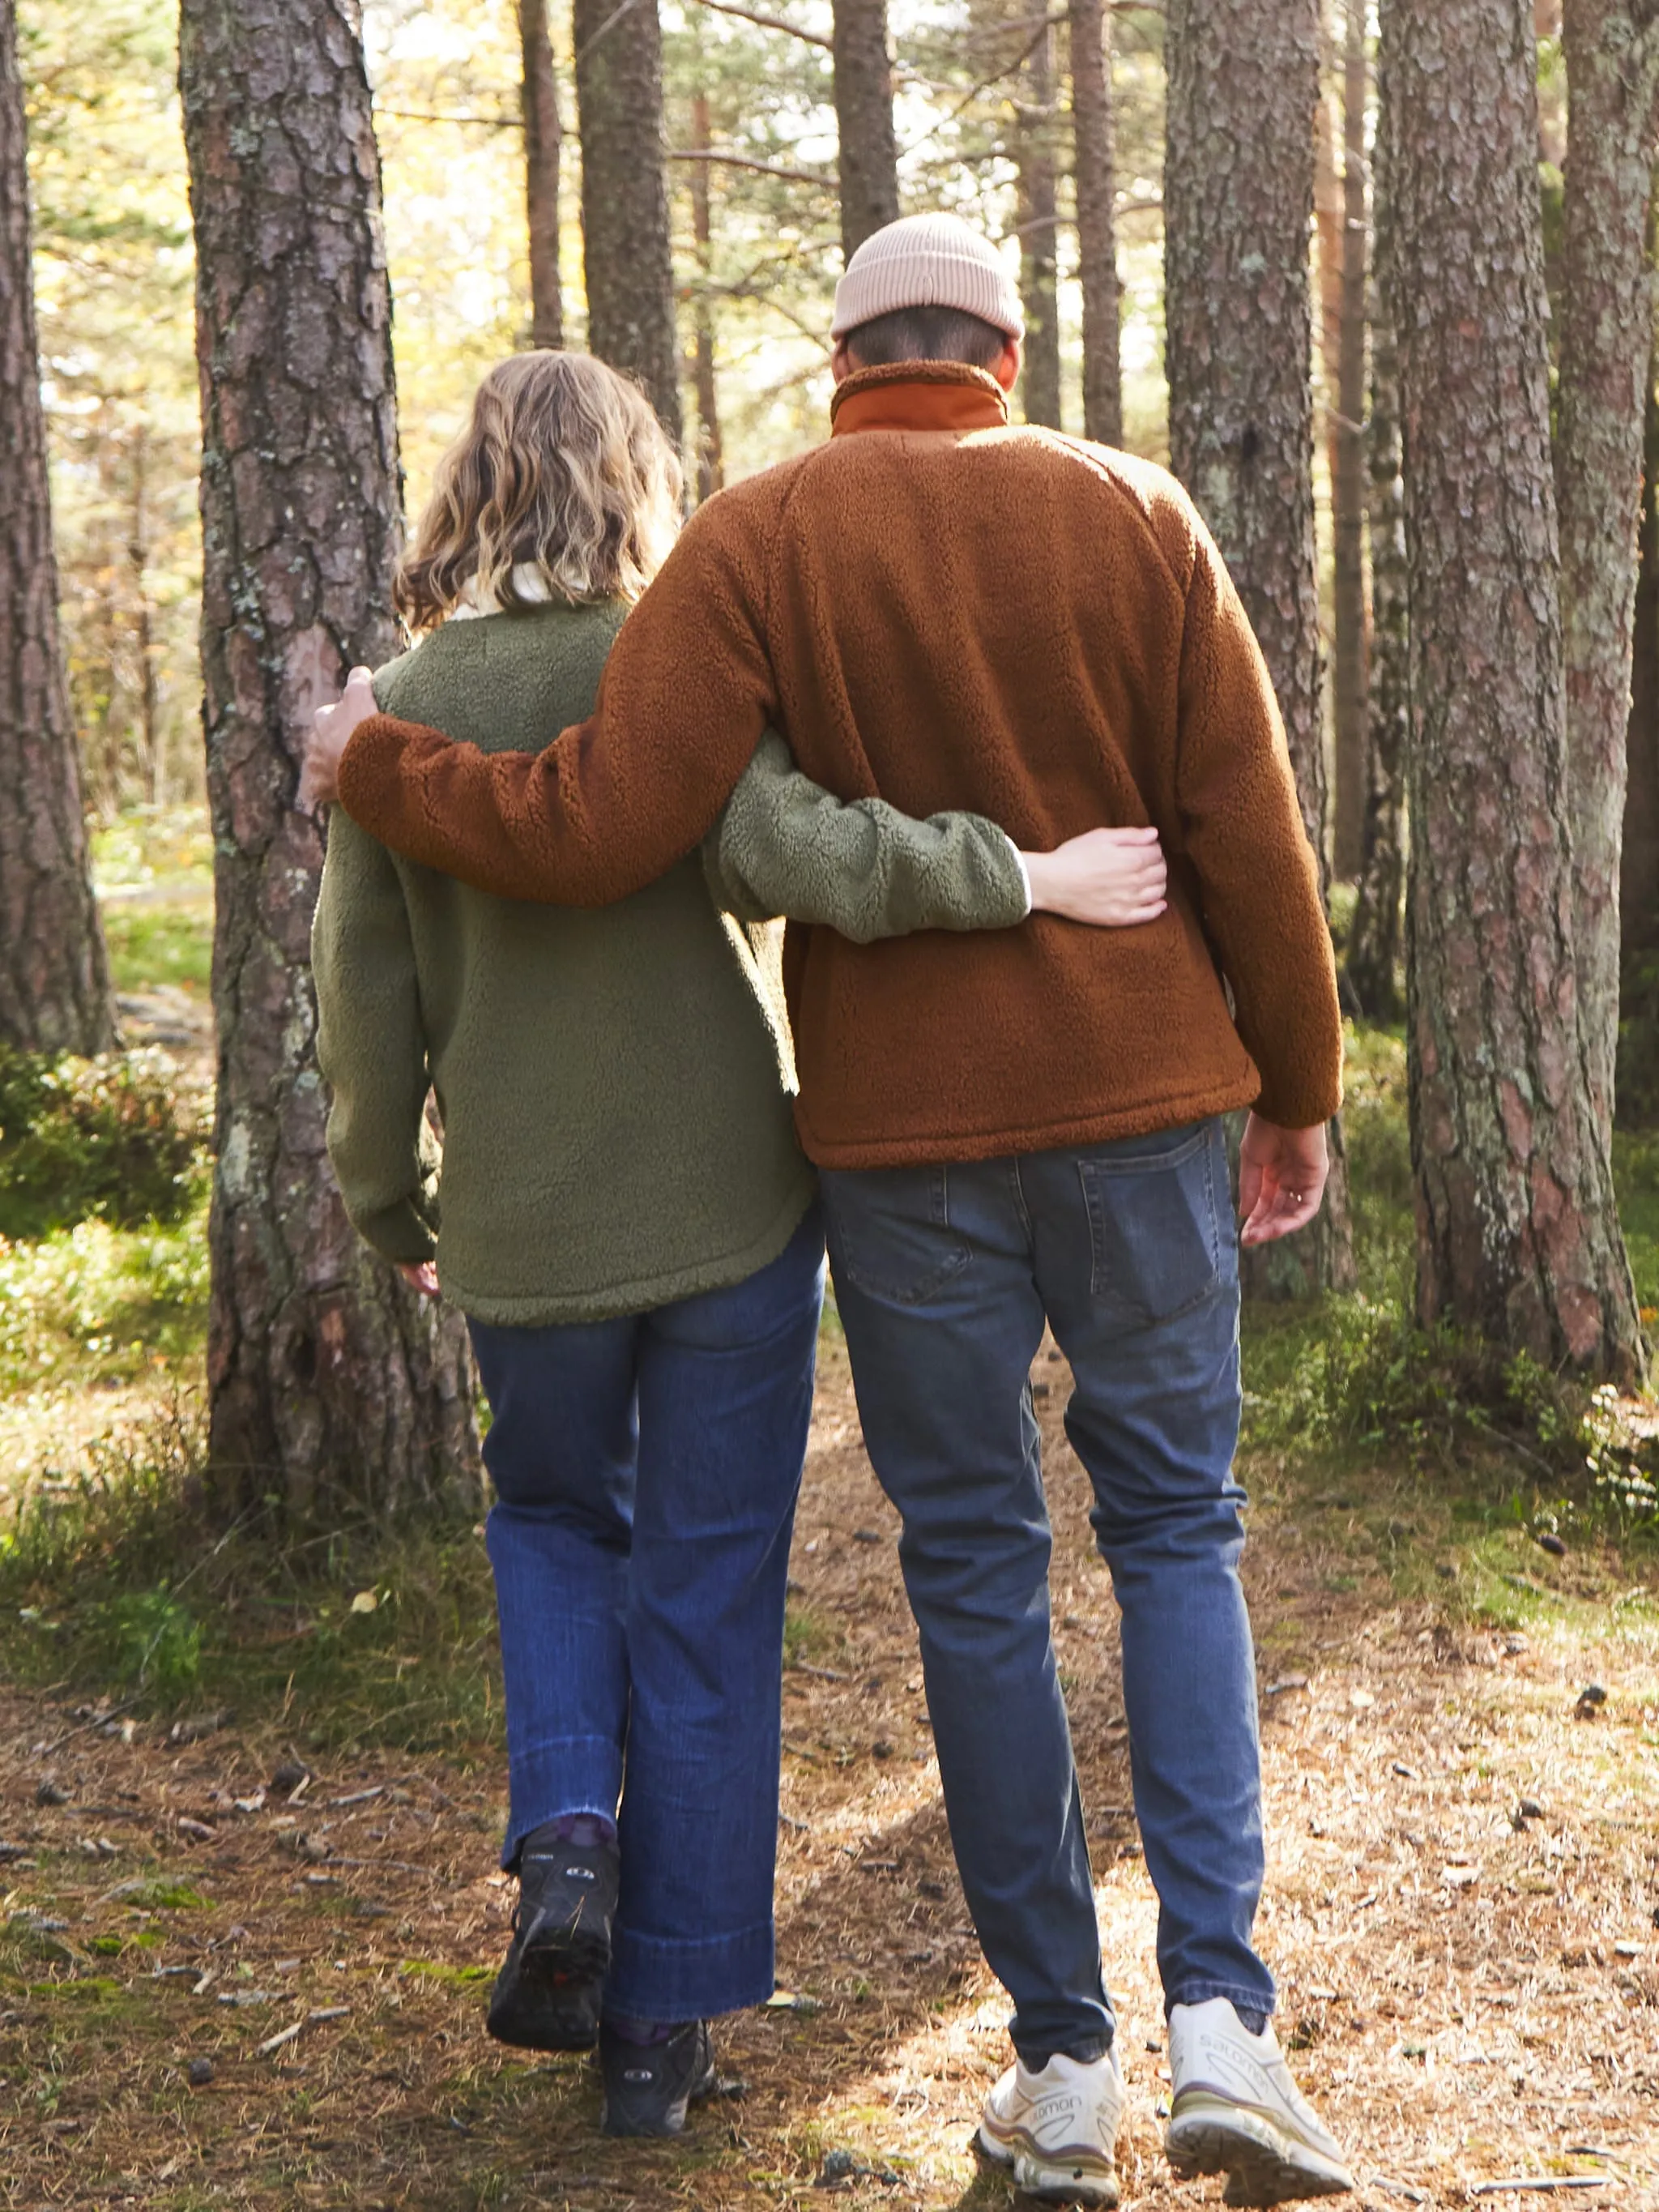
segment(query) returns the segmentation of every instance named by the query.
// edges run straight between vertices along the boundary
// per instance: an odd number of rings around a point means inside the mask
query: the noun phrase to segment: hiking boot
[[[989,2160],[1012,2169],[1016,2190],[1048,2204],[1113,2208],[1119,2203],[1113,2152],[1124,2105],[1124,2088],[1113,2052],[1087,2063],[1056,2052],[1036,2072],[1018,2062],[1002,2075],[987,2100],[975,2142]]]
[[[607,2027],[600,2032],[599,2056],[604,2092],[602,2132],[610,2136],[664,2137],[679,2135],[685,2127],[689,2104],[709,2094],[716,2085],[711,2035],[708,2022],[698,2020],[676,2027],[665,2040],[649,2045],[629,2040]]]
[[[1354,2184],[1336,2143],[1296,2088],[1269,2023],[1256,2035],[1247,2031],[1230,2001],[1218,1997],[1199,2005],[1173,2007],[1169,2023],[1172,2087],[1171,2115],[1165,2139],[1166,2155],[1175,2173],[1182,2179],[1222,2172],[1228,2176],[1223,2200],[1231,2206],[1267,2207],[1291,2199],[1348,2192]]]
[[[597,2039],[603,1988],[611,1958],[611,1928],[617,1900],[620,1863],[614,1840],[588,1845],[565,1842],[536,1829],[525,1840],[519,1868],[520,1897],[514,1920],[514,1937],[494,1987],[487,2024],[492,2037],[514,2046],[549,2051],[589,2050]]]

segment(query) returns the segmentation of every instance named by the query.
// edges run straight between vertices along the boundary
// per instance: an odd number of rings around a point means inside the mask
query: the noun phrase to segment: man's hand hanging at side
[[[1329,1170],[1325,1124],[1299,1130],[1281,1127],[1250,1113],[1240,1149],[1239,1210],[1242,1221],[1241,1241],[1248,1248],[1276,1240],[1309,1225],[1318,1212]]]

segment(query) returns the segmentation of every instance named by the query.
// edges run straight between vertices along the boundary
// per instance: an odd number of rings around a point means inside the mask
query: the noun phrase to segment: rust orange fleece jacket
[[[785,959],[800,1082],[797,1125],[808,1157],[830,1168],[982,1158],[1150,1132],[1249,1103],[1287,1127],[1322,1122],[1340,1104],[1341,1042],[1332,949],[1266,665],[1218,555],[1182,488],[1157,466],[1041,428],[1008,428],[1005,398],[988,375],[953,363],[860,370],[837,389],[829,443],[728,489],[700,507],[617,640],[591,719],[550,738],[542,754],[487,753],[382,716],[363,723],[345,750],[338,788],[348,813],[392,848],[490,892],[548,903],[604,904],[639,889],[698,844],[771,721],[786,733],[804,770],[842,797],[878,795],[914,816],[961,807],[991,816],[1024,848],[1042,849],[1097,824],[1156,825],[1171,861],[1170,908],[1157,923],[1096,931],[1048,916],[978,937],[933,933],[858,946],[824,929],[791,929]]]

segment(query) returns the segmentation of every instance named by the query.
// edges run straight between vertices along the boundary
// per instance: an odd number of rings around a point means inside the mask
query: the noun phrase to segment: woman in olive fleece
[[[321,1065],[333,1089],[328,1146],[354,1224],[423,1290],[443,1289],[466,1313],[493,1418],[485,1454],[496,1496],[488,1522],[507,1694],[511,1810],[502,1861],[521,1881],[514,1942],[495,1986],[489,2025],[501,2040],[546,2050],[599,2046],[610,2131],[672,2133],[712,2074],[707,2019],[771,1992],[781,1646],[789,1537],[806,1438],[823,1272],[815,1182],[793,1133],[791,1049],[768,915],[783,909],[862,940],[923,928],[1011,928],[1031,910],[1027,866],[996,825],[970,814],[915,823],[873,799],[843,805],[799,774],[781,738],[767,737],[704,849],[621,904],[592,913],[502,901],[396,857],[337,810],[313,933]],[[421,642],[374,679],[382,708],[491,750],[526,749],[591,711],[611,641],[674,537],[680,472],[647,403],[624,379],[586,356],[539,352],[514,357],[487,377],[398,574],[398,606]],[[1162,905],[1161,854],[1139,832],[1125,835],[1103,919],[1141,920]],[[424,1112],[429,1086],[442,1113],[442,1151]]]

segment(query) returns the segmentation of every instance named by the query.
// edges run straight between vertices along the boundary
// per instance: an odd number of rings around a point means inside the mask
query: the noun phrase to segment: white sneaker
[[[1006,2070],[987,2100],[975,2142],[988,2159],[1012,2169],[1016,2189],[1045,2203],[1114,2209],[1119,2199],[1113,2152],[1124,2106],[1124,2088],[1113,2052],[1088,2063],[1057,2052],[1035,2074],[1018,2063]]]
[[[1169,2022],[1172,2086],[1171,2116],[1165,2138],[1165,2152],[1174,2172],[1182,2180],[1223,2171],[1229,2176],[1223,2199],[1228,2205],[1264,2207],[1290,2199],[1350,2191],[1354,2184],[1336,2143],[1295,2087],[1269,2022],[1257,2036],[1248,2033],[1230,2001],[1218,1997],[1196,2006],[1175,2006]]]

